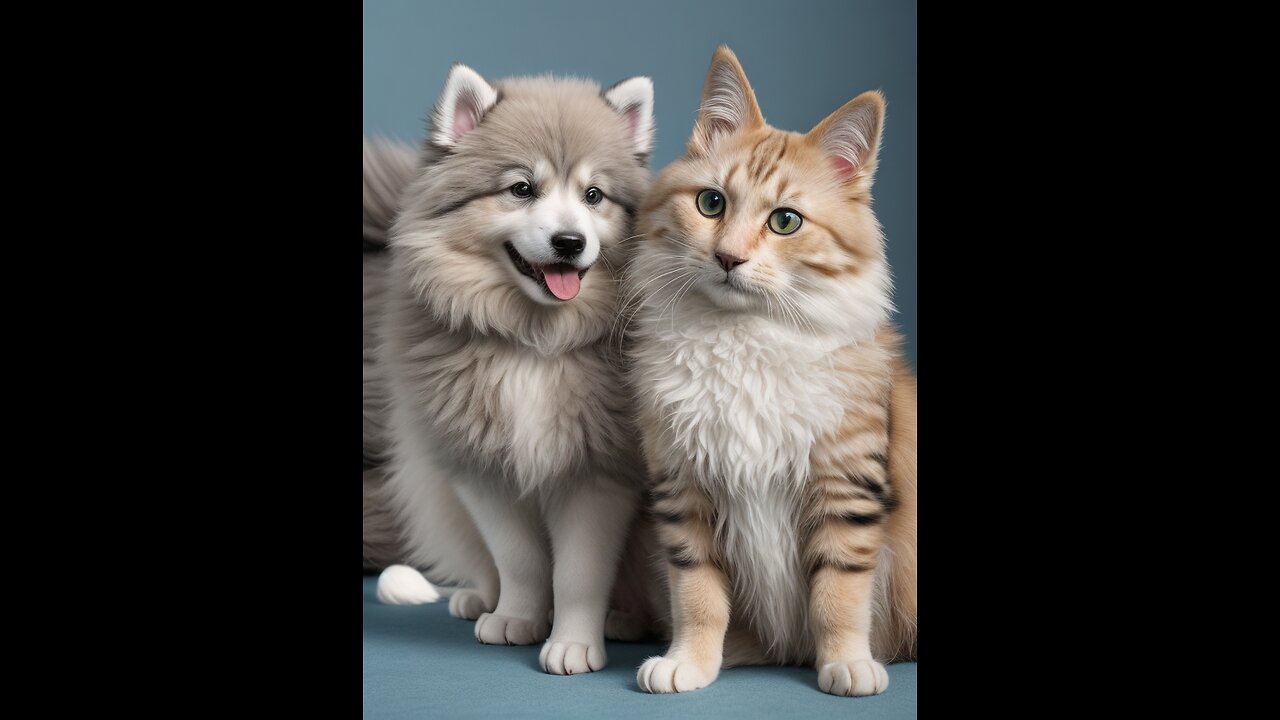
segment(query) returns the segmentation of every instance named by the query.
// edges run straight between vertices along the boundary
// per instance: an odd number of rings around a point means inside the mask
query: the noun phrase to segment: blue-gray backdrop
[[[416,143],[424,136],[425,119],[452,63],[463,62],[490,78],[551,72],[589,77],[606,86],[635,74],[654,79],[657,137],[651,163],[655,172],[679,155],[691,129],[708,63],[717,44],[728,44],[743,63],[768,122],[779,128],[804,132],[848,100],[867,89],[882,89],[889,103],[875,191],[875,208],[886,232],[896,287],[897,322],[907,336],[909,357],[916,362],[916,6],[915,0],[635,0],[628,2],[596,0],[365,0],[363,32],[363,133],[381,134]]]

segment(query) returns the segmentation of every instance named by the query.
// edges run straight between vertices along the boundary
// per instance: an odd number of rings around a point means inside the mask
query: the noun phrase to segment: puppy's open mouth
[[[563,301],[571,300],[579,293],[581,286],[580,281],[591,267],[579,268],[566,263],[538,265],[528,262],[519,253],[511,242],[506,242],[504,246],[517,270],[541,286],[543,290],[553,297]]]

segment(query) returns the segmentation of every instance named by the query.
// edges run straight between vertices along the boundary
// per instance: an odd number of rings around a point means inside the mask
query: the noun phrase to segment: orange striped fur
[[[704,687],[725,667],[738,664],[812,664],[823,691],[848,696],[881,693],[889,681],[881,662],[916,658],[916,579],[915,378],[904,364],[898,335],[889,327],[890,285],[880,227],[869,205],[885,103],[878,92],[861,94],[804,135],[767,126],[740,63],[722,46],[712,59],[698,120],[685,156],[664,169],[641,208],[638,238],[625,280],[628,357],[651,479],[649,539],[660,551],[660,565],[672,642],[666,655],[645,661],[636,682],[649,692],[678,692]],[[798,231],[781,235],[768,218],[782,208],[802,216]],[[710,189],[723,198],[723,212],[709,213],[697,198]]]

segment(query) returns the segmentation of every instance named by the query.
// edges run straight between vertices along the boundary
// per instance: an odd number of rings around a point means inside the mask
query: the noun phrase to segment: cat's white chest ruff
[[[648,349],[635,365],[641,397],[657,420],[662,438],[656,449],[670,468],[695,468],[699,483],[729,491],[768,482],[801,483],[807,472],[808,453],[816,438],[834,429],[841,418],[843,389],[830,361],[830,348],[761,319],[722,317],[665,328],[658,322]]]

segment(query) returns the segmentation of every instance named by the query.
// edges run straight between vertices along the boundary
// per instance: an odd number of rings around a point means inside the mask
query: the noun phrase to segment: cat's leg
[[[654,515],[658,525],[658,533],[667,555],[673,631],[673,640],[666,655],[647,659],[638,672],[637,683],[642,690],[653,693],[686,692],[704,687],[717,678],[722,664],[725,637],[729,622],[729,581],[718,563],[713,533],[714,515],[710,502],[701,492],[664,479],[656,485],[652,493]]]
[[[579,674],[602,669],[607,663],[604,639],[605,624],[619,561],[639,498],[637,489],[624,487],[607,481],[586,483],[571,488],[548,503],[545,509],[554,557],[554,619],[552,633],[542,650],[539,659],[542,670],[553,674]]]
[[[551,607],[551,568],[550,557],[538,507],[533,500],[519,498],[501,482],[489,478],[477,479],[466,478],[454,483],[458,496],[476,524],[496,564],[499,578],[498,604],[493,612],[480,614],[475,627],[475,636],[481,643],[492,644],[525,645],[540,642],[549,635],[548,614]]]
[[[806,524],[814,528],[807,542],[806,557],[811,570],[810,593],[810,614],[817,652],[818,685],[824,692],[846,696],[861,696],[881,693],[888,687],[888,676],[884,666],[873,658],[870,645],[874,577],[883,542],[883,525],[894,504],[886,470],[887,437],[882,417],[846,417],[840,436],[817,444],[811,456],[810,515]]]

